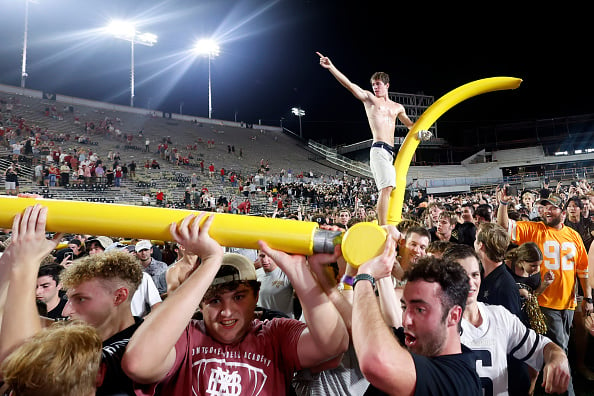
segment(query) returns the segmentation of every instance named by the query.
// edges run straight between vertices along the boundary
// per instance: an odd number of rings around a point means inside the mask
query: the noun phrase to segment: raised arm
[[[206,214],[202,212],[199,216],[191,215],[185,218],[178,228],[175,222],[170,227],[171,236],[179,243],[185,246],[187,250],[199,255],[202,259],[201,265],[172,293],[165,300],[159,308],[149,314],[131,338],[122,361],[122,367],[129,377],[140,383],[152,383],[161,380],[173,366],[176,356],[175,345],[193,316],[222,263],[223,251],[219,244],[210,237],[208,233],[213,217],[209,217],[200,228],[199,224]]]
[[[409,352],[398,342],[389,326],[385,323],[374,291],[371,282],[362,280],[358,282],[354,288],[353,319],[353,341],[361,370],[367,379],[376,387],[391,394],[408,395],[413,394],[416,384],[416,373],[413,359]],[[383,253],[359,267],[358,274],[367,274],[371,275],[375,273],[371,268],[377,265],[384,267],[384,277],[389,274],[395,260],[395,242],[389,237]]]
[[[383,268],[381,266],[373,271],[375,273],[379,272],[378,276],[373,275],[376,280],[377,287],[379,295],[380,308],[385,321],[388,325],[397,328],[402,327],[402,308],[400,300],[402,296],[402,289],[396,290],[391,276],[381,277]],[[403,236],[393,225],[386,225],[381,227],[387,230],[389,236],[393,239],[396,245]],[[401,281],[404,272],[396,258],[395,258],[390,274]]]
[[[336,280],[334,276],[334,272],[329,266],[317,259],[318,256],[313,256],[307,261],[320,286],[334,305],[344,321],[344,322],[350,337],[351,332],[352,314],[352,289],[350,290],[345,289],[341,291],[337,288]],[[347,268],[346,275],[349,275],[349,269],[353,271],[353,277],[356,272],[353,268],[347,265],[342,255],[337,258],[337,260],[339,267],[342,265]],[[338,245],[335,249],[341,249]]]
[[[341,316],[327,295],[320,286],[309,269],[304,256],[298,255],[289,255],[283,252],[272,249],[263,241],[259,241],[260,249],[273,259],[289,279],[300,300],[307,327],[301,334],[298,344],[298,354],[301,365],[305,368],[313,367],[346,351],[348,347],[349,339],[346,326]],[[314,265],[328,264],[336,261],[339,255],[338,249],[332,254],[315,254],[308,259]]]
[[[370,92],[363,89],[358,85],[353,83],[341,72],[336,68],[328,57],[323,56],[320,52],[315,52],[320,58],[320,65],[324,68],[330,71],[330,72],[338,81],[342,85],[348,90],[358,99],[362,101],[366,101],[372,95]]]
[[[496,196],[498,201],[497,216],[497,224],[498,224],[508,230],[509,223],[508,210],[508,206],[511,201],[512,197],[505,195],[505,190],[498,187],[496,190]]]
[[[40,331],[42,326],[35,299],[35,288],[39,267],[42,261],[56,246],[62,235],[57,233],[52,240],[46,239],[45,230],[47,215],[47,208],[37,205],[26,208],[23,214],[17,214],[13,220],[11,242],[0,259],[0,265],[9,277],[1,329],[0,334],[0,362],[28,338]]]

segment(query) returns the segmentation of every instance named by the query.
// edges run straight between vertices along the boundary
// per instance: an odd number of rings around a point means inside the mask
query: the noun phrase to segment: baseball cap
[[[547,205],[550,204],[555,206],[559,208],[563,208],[563,200],[559,195],[555,194],[550,194],[549,197],[539,200],[539,204],[543,205]]]
[[[151,249],[153,245],[152,244],[149,240],[142,240],[138,242],[137,242],[135,246],[135,251],[138,252],[145,249]]]
[[[99,237],[94,237],[87,240],[87,244],[89,244],[93,242],[98,242],[103,249],[106,250],[109,246],[113,244],[113,242],[111,238],[104,236],[97,236]]]
[[[244,256],[237,253],[225,253],[223,257],[223,261],[220,268],[211,285],[217,285],[237,280],[242,281],[257,280],[257,278],[254,263]]]
[[[116,250],[120,250],[126,246],[122,243],[118,241],[113,243],[105,249],[106,253],[107,251]]]

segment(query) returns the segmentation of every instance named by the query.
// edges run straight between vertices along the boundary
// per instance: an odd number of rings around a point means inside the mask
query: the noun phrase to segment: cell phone
[[[66,252],[65,257],[68,260],[72,260],[73,256],[73,254],[71,253],[67,253]]]
[[[506,195],[509,196],[517,196],[517,188],[514,186],[507,186],[506,189]]]

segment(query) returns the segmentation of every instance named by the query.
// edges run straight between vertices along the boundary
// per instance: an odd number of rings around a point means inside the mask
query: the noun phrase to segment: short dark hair
[[[60,283],[60,275],[64,267],[56,263],[51,263],[49,264],[45,264],[40,266],[38,272],[38,278],[44,276],[50,276],[56,283],[56,285]]]
[[[439,253],[443,254],[446,250],[448,248],[454,244],[454,243],[450,241],[434,240],[436,241],[431,241],[428,245],[426,251],[426,253],[430,254]]]
[[[370,81],[372,82],[376,80],[380,80],[381,81],[385,84],[389,84],[390,80],[389,76],[387,73],[383,72],[376,72],[371,76]]]
[[[244,285],[252,289],[254,296],[257,297],[261,286],[261,282],[257,280],[232,280],[234,281],[227,282],[220,284],[210,286],[205,293],[202,300],[199,305],[201,308],[203,304],[214,296],[220,293],[224,293],[235,290],[241,286],[239,285]],[[224,267],[229,267],[227,266],[221,266]]]
[[[474,215],[475,209],[474,205],[472,203],[468,202],[467,202],[463,204],[462,203],[461,208],[468,208],[470,209],[472,214]]]
[[[419,280],[438,283],[441,288],[443,314],[442,319],[443,321],[453,306],[460,306],[464,311],[470,287],[468,275],[462,266],[454,261],[437,258],[433,256],[425,256],[418,259],[417,263],[409,268],[404,275],[405,279],[409,282],[413,282]],[[459,321],[458,328],[461,326]]]
[[[486,222],[491,222],[492,220],[492,210],[491,210],[489,205],[484,204],[480,204],[475,210],[474,213],[474,217],[480,217],[484,218]]]
[[[464,244],[451,244],[444,252],[442,258],[445,260],[454,261],[461,260],[465,259],[469,257],[475,257],[480,263],[480,260],[474,248],[468,245]]]
[[[431,241],[431,237],[430,233],[427,228],[426,228],[422,226],[414,225],[407,228],[404,233],[405,240],[409,238],[412,233],[417,234],[421,236],[427,237],[429,241]]]
[[[574,202],[576,206],[580,208],[580,210],[584,210],[584,206],[579,196],[573,196],[569,198],[565,203],[563,210],[567,210],[567,208],[570,202]]]

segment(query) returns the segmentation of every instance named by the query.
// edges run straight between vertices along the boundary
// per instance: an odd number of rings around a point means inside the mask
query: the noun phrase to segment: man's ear
[[[119,305],[126,301],[129,295],[129,291],[126,287],[121,287],[115,291],[114,296],[115,296],[114,303],[115,305]]]
[[[403,234],[399,240],[398,239],[397,247],[401,247],[400,246],[404,247],[406,242],[406,239]]]
[[[451,308],[448,317],[448,321],[447,325],[450,326],[457,326],[461,319],[462,319],[463,309],[459,305],[455,305],[455,306]]]

